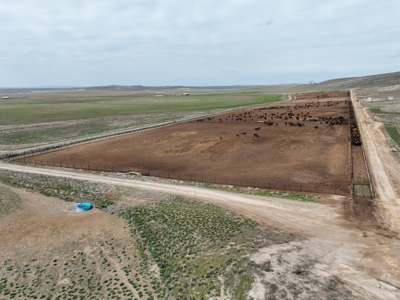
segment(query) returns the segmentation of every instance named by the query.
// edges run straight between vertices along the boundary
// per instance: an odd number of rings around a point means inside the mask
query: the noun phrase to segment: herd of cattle
[[[309,111],[304,112],[305,109],[314,108],[318,108],[321,106],[327,106],[332,107],[341,104],[346,104],[347,100],[343,101],[329,101],[321,103],[322,102],[309,102],[302,104],[298,104],[291,106],[273,106],[253,109],[248,111],[234,113],[220,117],[209,117],[197,120],[197,122],[245,122],[263,123],[264,125],[271,126],[278,126],[279,123],[289,126],[300,127],[304,127],[306,122],[314,123],[313,125],[315,129],[318,129],[320,124],[323,125],[327,125],[330,127],[337,125],[347,124],[347,120],[343,116],[333,117],[313,117]],[[260,137],[259,133],[253,133],[254,137]],[[255,127],[254,130],[259,131],[262,127]],[[236,134],[237,137],[240,137],[240,134]]]
[[[235,122],[244,122],[261,124],[268,126],[278,126],[278,124],[295,127],[304,127],[308,123],[312,125],[316,130],[321,126],[327,126],[330,128],[334,128],[334,126],[339,125],[348,124],[349,119],[342,116],[324,116],[322,117],[312,116],[310,111],[305,111],[308,109],[318,108],[322,106],[329,107],[334,107],[341,104],[348,104],[347,100],[342,101],[310,102],[290,106],[286,105],[257,108],[248,111],[232,113],[228,115],[215,117],[209,117],[197,120],[197,122]],[[356,127],[351,124],[351,141],[353,145],[361,145],[361,138]],[[254,128],[253,136],[257,138],[260,137],[259,131],[262,129],[258,126]],[[236,137],[239,138],[243,135],[246,135],[246,132],[236,133]],[[220,137],[221,141],[224,138]],[[317,113],[315,110],[313,114]]]
[[[361,146],[361,144],[362,144],[360,135],[356,126],[352,124],[351,127],[351,141],[353,145],[357,146]]]

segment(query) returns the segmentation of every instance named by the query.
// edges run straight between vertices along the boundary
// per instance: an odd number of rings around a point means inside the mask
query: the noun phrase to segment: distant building
[[[311,85],[315,84],[317,84],[313,81],[310,82]]]
[[[389,100],[394,100],[394,97],[392,96],[390,96],[386,99]]]
[[[4,96],[1,98],[5,99],[9,99],[9,97],[8,96]]]
[[[157,97],[163,97],[165,95],[154,95]]]
[[[370,97],[366,99],[366,101],[371,102],[372,100],[372,98]]]
[[[189,93],[185,93],[182,95],[187,96],[189,95]]]

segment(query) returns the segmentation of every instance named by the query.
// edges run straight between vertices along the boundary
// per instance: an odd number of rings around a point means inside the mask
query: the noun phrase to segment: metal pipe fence
[[[365,134],[364,134],[362,126],[360,126],[358,119],[353,106],[353,102],[357,99],[353,99],[354,95],[352,90],[350,90],[350,97],[351,107],[350,107],[352,111],[353,117],[352,121],[355,123],[358,129],[361,136],[361,140],[362,142],[361,147],[368,178],[369,180],[369,184],[372,197],[373,199],[375,196],[375,191],[374,186],[370,172],[370,166],[369,168],[368,158],[365,152],[364,144],[365,138]],[[354,183],[352,179],[352,190],[354,190]]]
[[[113,137],[120,136],[133,133],[138,132],[159,128],[166,127],[199,119],[209,117],[220,115],[221,113],[225,113],[237,110],[241,108],[233,108],[231,109],[227,109],[209,114],[205,114],[179,120],[171,121],[158,124],[149,125],[140,127],[123,130],[115,132],[106,133],[94,136],[87,137],[53,144],[41,146],[26,150],[19,150],[6,153],[0,154],[0,159],[6,159],[13,160],[25,157],[48,152],[60,150],[65,148],[88,143],[101,140],[107,139]]]
[[[345,196],[350,194],[350,182],[340,182],[335,185],[321,185],[289,182],[278,182],[271,180],[254,180],[237,177],[225,177],[213,176],[206,174],[189,174],[179,173],[157,170],[149,170],[126,166],[104,166],[76,163],[66,163],[40,160],[28,157],[24,157],[17,160],[17,161],[27,163],[50,166],[101,172],[115,172],[128,173],[130,172],[139,173],[143,175],[168,179],[206,183],[224,185],[265,189],[289,191],[343,195]]]
[[[124,166],[103,166],[84,164],[77,164],[37,160],[29,157],[39,154],[51,152],[74,146],[79,144],[84,144],[113,137],[151,129],[169,126],[180,123],[195,120],[204,116],[197,116],[189,119],[169,122],[116,132],[99,135],[55,144],[38,147],[32,149],[13,152],[0,155],[0,159],[5,159],[30,163],[52,166],[93,171],[114,172],[140,172],[147,175],[170,179],[228,185],[245,187],[302,192],[321,193],[343,195],[349,195],[352,183],[344,182],[336,186],[328,185],[317,185],[303,184],[288,182],[261,181],[242,179],[244,178],[219,177],[200,174],[188,174],[174,173],[156,170],[137,170],[137,168]],[[207,115],[206,116],[219,115],[221,112]],[[237,110],[237,108],[224,111],[224,112]]]

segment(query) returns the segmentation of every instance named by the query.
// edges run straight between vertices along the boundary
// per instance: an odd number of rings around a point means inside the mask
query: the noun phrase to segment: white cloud
[[[55,79],[69,85],[137,84],[160,85],[184,84],[191,85],[218,85],[228,81],[234,84],[267,84],[270,79],[287,82],[310,78],[314,80],[328,79],[339,74],[349,76],[398,71],[393,63],[400,48],[398,37],[400,33],[397,16],[400,11],[400,2],[394,0],[378,1],[374,0],[368,1],[363,0],[324,2],[313,0],[296,1],[292,0],[276,1],[269,0],[233,1],[155,0],[151,1],[127,0],[102,1],[84,0],[69,0],[48,2],[43,0],[21,0],[1,4],[0,32],[2,39],[0,46],[0,61],[2,68],[0,75],[0,86],[24,86],[56,84]]]

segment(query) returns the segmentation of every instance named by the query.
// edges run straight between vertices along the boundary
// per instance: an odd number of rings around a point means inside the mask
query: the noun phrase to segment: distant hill
[[[290,89],[292,91],[296,91],[300,92],[307,91],[328,91],[341,90],[353,88],[363,88],[386,87],[391,86],[400,85],[400,72],[396,72],[392,73],[389,73],[374,75],[358,77],[343,78],[335,79],[328,80],[320,83],[312,84],[308,84],[298,85]]]
[[[269,91],[271,90],[275,90],[279,91],[285,89],[299,85],[297,84],[279,84],[277,85],[242,85],[220,86],[144,86],[140,85],[124,86],[120,85],[100,86],[86,87],[85,90],[91,90],[124,91],[128,91],[132,90],[137,91],[144,90],[148,91],[155,90],[153,91],[164,90],[168,90],[191,89],[231,89],[252,88],[263,87],[267,87]]]
[[[150,91],[173,90],[186,89],[232,89],[266,87],[268,88],[268,92],[285,93],[305,92],[324,91],[329,91],[344,90],[352,88],[374,88],[394,86],[398,85],[400,90],[400,72],[392,72],[394,73],[389,73],[374,75],[355,77],[333,79],[313,84],[288,84],[266,85],[243,85],[221,86],[151,86],[133,85],[129,86],[117,85],[102,86],[80,87],[50,87],[28,88],[0,88],[0,92],[4,93],[21,92],[44,91],[75,90],[84,88],[85,90],[112,91],[139,91],[143,90]]]

